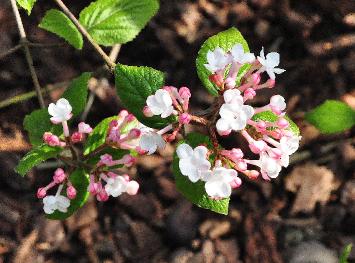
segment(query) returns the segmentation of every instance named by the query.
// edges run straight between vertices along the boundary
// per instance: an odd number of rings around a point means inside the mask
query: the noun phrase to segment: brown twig
[[[109,67],[111,71],[113,71],[116,65],[110,58],[103,50],[95,41],[90,35],[87,31],[80,23],[76,18],[61,0],[54,0],[62,10],[69,18],[74,24],[78,29],[86,38],[94,48],[100,55],[105,61],[106,63]]]
[[[18,29],[20,36],[20,44],[23,48],[25,55],[26,59],[35,88],[39,102],[41,108],[45,108],[45,105],[43,97],[41,91],[41,87],[39,83],[38,77],[34,68],[33,63],[33,59],[30,52],[29,47],[29,43],[26,36],[26,32],[25,32],[21,17],[16,3],[16,0],[10,0],[11,2],[12,8],[15,16]]]
[[[0,60],[14,53],[18,50],[22,48],[22,45],[20,44],[16,45],[15,47],[11,48],[10,49],[6,51],[1,54],[0,55]]]

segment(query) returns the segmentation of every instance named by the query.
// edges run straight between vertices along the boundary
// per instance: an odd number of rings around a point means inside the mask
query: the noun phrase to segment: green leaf
[[[342,252],[339,260],[339,263],[348,263],[348,258],[351,252],[352,248],[352,244],[351,243],[346,246],[345,247]]]
[[[27,11],[28,15],[30,15],[33,7],[35,3],[38,0],[17,0],[17,4]]]
[[[321,133],[328,134],[342,132],[353,127],[355,124],[355,111],[346,104],[342,102],[334,100],[327,100],[325,102],[306,114],[305,119],[317,128]]]
[[[108,154],[112,156],[114,160],[118,160],[122,158],[124,155],[129,154],[130,154],[130,151],[121,149],[118,149],[110,147],[107,147],[101,151],[97,154],[89,159],[87,161],[88,164],[96,165],[99,161],[100,160],[100,156],[104,154]],[[115,169],[123,167],[123,165],[118,165],[110,167],[110,169]]]
[[[61,212],[57,210],[52,214],[46,215],[47,218],[52,219],[59,220],[63,220],[69,217],[70,216],[85,204],[88,198],[89,194],[87,190],[89,185],[89,177],[85,170],[81,169],[77,169],[70,175],[69,179],[72,184],[75,188],[77,192],[76,198],[70,201],[70,205],[67,212],[65,213]],[[66,189],[64,188],[63,187],[62,193],[66,193]]]
[[[50,116],[48,113],[47,109],[39,109],[41,110],[36,110],[31,113],[24,118],[24,128],[29,134],[30,141],[34,146],[39,145],[43,143],[42,137],[44,133],[51,130],[53,125],[50,121]]]
[[[199,77],[203,84],[212,95],[217,96],[218,94],[218,87],[209,80],[209,77],[212,73],[203,65],[207,63],[207,55],[208,51],[212,51],[219,47],[226,51],[230,51],[233,46],[238,43],[242,45],[245,52],[249,52],[249,48],[246,41],[242,35],[236,28],[233,27],[225,31],[219,33],[209,38],[204,42],[199,51],[196,61],[197,72]],[[246,73],[250,66],[251,65],[246,64],[240,69],[238,74],[237,81]]]
[[[85,27],[89,33],[97,43],[107,46],[111,46],[115,44],[122,44],[127,42],[133,40],[140,31],[156,13],[159,7],[159,2],[156,0],[141,0],[137,1],[127,0],[99,0],[92,3],[87,7],[81,11],[79,21]]]
[[[91,76],[91,72],[84,72],[78,77],[73,80],[72,81],[70,85],[67,89],[63,94],[62,97],[68,100],[74,110],[72,112],[74,117],[80,114],[85,108],[87,100],[88,92],[88,82]]]
[[[83,38],[81,34],[77,28],[74,24],[64,13],[60,11],[55,9],[50,9],[52,10],[47,11],[44,17],[40,23],[39,27],[55,34],[63,38],[70,44],[77,49],[82,49],[83,43]]]
[[[179,159],[175,151],[173,162],[173,170],[178,191],[182,193],[187,199],[199,207],[213,211],[217,213],[228,215],[229,197],[221,200],[214,200],[209,198],[205,190],[204,182],[200,181],[193,183],[185,176],[181,174],[179,167]],[[212,144],[207,136],[197,133],[190,133],[186,138],[186,140],[180,141],[179,144],[186,143],[194,148],[202,144],[206,146],[211,149],[213,148]]]
[[[62,148],[58,147],[53,147],[43,144],[33,149],[29,152],[20,160],[19,164],[15,167],[15,171],[18,173],[23,176],[31,169],[37,165],[48,159],[56,157],[62,150]]]
[[[88,137],[84,146],[84,152],[83,150],[84,155],[86,155],[90,153],[105,143],[109,127],[109,123],[113,120],[117,119],[117,116],[112,116],[114,117],[109,117],[103,120],[94,128],[92,132]]]
[[[118,64],[115,70],[115,83],[117,92],[125,108],[135,115],[140,122],[152,128],[161,128],[170,123],[175,121],[174,117],[164,119],[157,116],[148,118],[144,116],[142,111],[146,103],[146,98],[154,93],[164,85],[164,73],[149,67],[145,67],[129,66]]]
[[[252,118],[252,120],[257,121],[263,120],[264,121],[274,122],[277,121],[278,117],[277,115],[270,111],[264,111],[266,112],[262,112],[255,114]],[[295,135],[297,136],[301,134],[300,133],[298,126],[286,115],[283,117],[289,122],[290,126],[288,129]]]

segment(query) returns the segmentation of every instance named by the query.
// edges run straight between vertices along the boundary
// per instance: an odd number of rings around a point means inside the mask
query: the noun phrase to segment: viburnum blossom
[[[221,107],[219,111],[221,118],[217,121],[216,126],[217,130],[220,135],[228,135],[232,130],[237,131],[244,129],[246,125],[248,120],[252,117],[254,113],[254,109],[248,105],[244,105],[243,98],[240,94],[240,90],[235,89],[225,91],[223,95],[225,103]]]
[[[280,74],[284,72],[286,70],[276,67],[279,65],[280,61],[280,55],[276,52],[272,52],[267,54],[265,58],[264,52],[264,48],[263,47],[260,53],[260,56],[258,56],[258,60],[262,66],[260,70],[262,73],[262,71],[266,71],[270,78],[274,80],[275,78],[275,74]]]
[[[48,112],[52,117],[49,119],[53,122],[51,123],[57,124],[62,123],[63,127],[63,132],[65,136],[65,137],[69,137],[69,130],[67,122],[72,116],[72,107],[69,102],[69,101],[63,98],[61,98],[55,103],[57,104],[51,103],[48,107]]]
[[[224,70],[224,69],[230,62],[230,57],[226,54],[222,48],[217,48],[213,51],[210,51],[210,49],[207,53],[207,61],[208,63],[203,65],[212,73],[217,73]]]
[[[207,158],[208,149],[204,146],[199,146],[194,149],[189,145],[184,143],[177,147],[176,153],[180,159],[179,162],[179,166],[181,173],[189,178],[193,182],[197,182],[198,180],[203,179],[208,176],[211,165]]]
[[[212,198],[217,199],[226,198],[230,196],[231,195],[232,187],[235,188],[240,186],[242,182],[238,175],[237,171],[233,169],[229,169],[222,167],[215,167],[212,171],[211,175],[209,177],[206,181],[205,186],[206,193]]]
[[[70,205],[70,201],[67,197],[60,195],[60,193],[63,187],[63,185],[60,185],[58,189],[56,195],[49,195],[43,198],[43,202],[44,206],[43,208],[45,213],[47,214],[51,214],[55,212],[57,210],[64,213],[68,211],[67,210]]]
[[[158,149],[162,149],[165,147],[166,143],[165,141],[159,133],[152,131],[150,132],[144,133],[141,137],[139,143],[140,148],[144,151],[146,151],[149,155],[154,153]]]
[[[169,92],[163,89],[158,89],[154,95],[149,95],[146,101],[146,102],[149,109],[153,114],[154,115],[159,115],[163,118],[166,118],[173,114],[173,110],[174,110],[173,106],[173,102],[169,94]]]

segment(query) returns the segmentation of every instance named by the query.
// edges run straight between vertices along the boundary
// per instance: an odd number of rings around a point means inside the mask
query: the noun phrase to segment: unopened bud
[[[46,195],[46,189],[44,188],[39,188],[37,192],[37,198],[41,199],[45,197]]]
[[[73,199],[75,199],[77,192],[75,188],[73,187],[75,186],[70,185],[67,187],[66,194],[67,192],[67,197],[72,200]]]
[[[145,117],[151,117],[155,115],[153,113],[148,106],[145,106],[143,109],[143,113]]]
[[[235,78],[229,77],[227,79],[226,77],[225,83],[225,87],[228,89],[233,89],[235,87],[236,83]]]
[[[279,128],[284,129],[288,127],[289,126],[289,122],[284,118],[279,118],[277,122],[278,123],[276,123]]]
[[[189,99],[191,97],[191,93],[189,89],[190,88],[185,87],[181,87],[179,90],[179,94],[181,98],[185,100],[185,99]]]
[[[56,184],[60,184],[66,179],[66,175],[63,169],[59,168],[58,167],[54,173],[53,180]]]
[[[127,194],[132,195],[136,195],[139,189],[139,185],[136,181],[132,180],[133,181],[129,181],[127,185],[127,191],[126,189]]]
[[[83,134],[79,132],[74,132],[71,137],[71,141],[74,143],[77,143],[82,141],[83,139]]]
[[[261,75],[259,73],[255,73],[251,75],[252,79],[254,85],[258,85],[259,84],[261,79]]]
[[[179,115],[179,123],[182,124],[187,124],[191,121],[191,117],[190,114],[186,113],[183,113]]]
[[[215,84],[219,87],[221,87],[223,85],[223,81],[224,81],[222,76],[218,74],[212,74],[214,75],[210,75],[209,78],[210,81]]]
[[[141,135],[141,130],[137,128],[134,128],[130,130],[128,135],[129,137],[130,138],[135,139],[140,137]]]
[[[242,185],[242,181],[239,177],[235,177],[230,183],[231,187],[234,189],[240,187],[241,183]]]

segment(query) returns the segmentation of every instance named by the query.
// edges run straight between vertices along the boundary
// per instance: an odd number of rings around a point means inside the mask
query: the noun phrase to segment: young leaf
[[[81,11],[79,21],[87,30],[97,43],[107,46],[111,46],[115,44],[122,44],[134,39],[141,29],[143,29],[147,23],[156,13],[159,7],[159,2],[156,0],[141,0],[137,1],[127,0],[97,0]]]
[[[154,93],[164,85],[164,73],[149,67],[143,67],[129,66],[118,64],[115,70],[115,83],[117,92],[125,108],[135,115],[140,122],[150,127],[157,128],[161,128],[174,121],[173,117],[165,119],[156,116],[148,118],[144,116],[142,111],[146,103],[146,98]]]
[[[73,80],[72,81],[70,85],[67,89],[63,94],[62,97],[68,100],[74,110],[72,112],[74,117],[80,114],[85,108],[87,100],[88,90],[88,82],[91,76],[91,72],[84,72],[78,77]]]
[[[257,121],[263,120],[264,121],[274,122],[277,121],[278,117],[277,115],[270,111],[265,111],[255,114],[252,118],[252,120]],[[297,136],[301,134],[300,133],[298,126],[286,115],[283,117],[288,121],[290,126],[289,127],[288,129],[295,135]]]
[[[242,45],[245,52],[249,52],[249,48],[247,42],[241,34],[236,28],[233,27],[225,31],[219,33],[207,39],[203,44],[200,49],[196,60],[196,64],[198,76],[204,85],[207,89],[212,95],[217,96],[218,94],[218,87],[209,80],[209,77],[212,73],[203,65],[207,63],[207,55],[208,51],[212,51],[219,47],[226,51],[230,51],[233,46],[238,43]],[[246,73],[250,66],[245,64],[239,71],[237,81]]]
[[[43,137],[44,132],[50,131],[52,128],[52,124],[50,121],[50,116],[48,113],[47,109],[39,109],[41,110],[36,110],[31,113],[24,118],[24,128],[29,134],[29,138],[32,145],[34,146],[42,144],[43,142],[42,135]]]
[[[76,198],[70,201],[70,205],[67,212],[65,213],[61,212],[57,210],[52,214],[49,214],[45,216],[49,219],[60,220],[64,220],[70,216],[85,204],[88,198],[89,194],[89,192],[87,191],[89,183],[89,177],[85,170],[81,169],[77,169],[70,175],[69,179],[70,181],[77,191]],[[63,188],[62,193],[63,196],[66,191],[66,190],[67,189]]]
[[[332,100],[327,100],[325,102],[306,114],[305,119],[317,128],[322,133],[328,134],[342,132],[353,127],[355,124],[355,111],[346,104],[340,101]]]
[[[37,165],[48,159],[56,157],[62,150],[62,148],[58,147],[53,147],[43,144],[33,149],[29,152],[20,160],[19,164],[15,167],[15,171],[18,173],[23,176],[31,169]]]
[[[351,252],[352,248],[352,244],[351,243],[346,246],[345,247],[342,252],[339,260],[339,263],[346,263],[350,262],[348,260],[348,258]]]
[[[109,123],[113,120],[117,119],[117,116],[112,116],[114,117],[109,117],[104,119],[94,128],[92,132],[88,137],[84,146],[84,152],[83,150],[84,155],[86,155],[90,153],[105,143],[109,127]]]
[[[55,9],[50,9],[52,10],[47,11],[44,17],[40,23],[39,27],[55,34],[63,38],[70,44],[77,49],[82,49],[83,43],[83,39],[81,34],[77,28],[73,23],[64,13],[60,11]]]
[[[17,4],[27,11],[28,15],[30,15],[33,7],[35,3],[38,0],[17,0]]]
[[[214,200],[209,198],[205,190],[204,182],[200,181],[193,183],[185,176],[181,174],[179,166],[179,159],[175,151],[173,162],[173,170],[178,191],[182,193],[187,199],[199,207],[213,211],[217,213],[228,215],[229,197],[221,200]],[[187,143],[193,148],[194,148],[201,144],[206,145],[209,149],[213,148],[212,144],[207,136],[197,133],[189,133],[185,141],[180,141],[179,144],[183,143]]]

